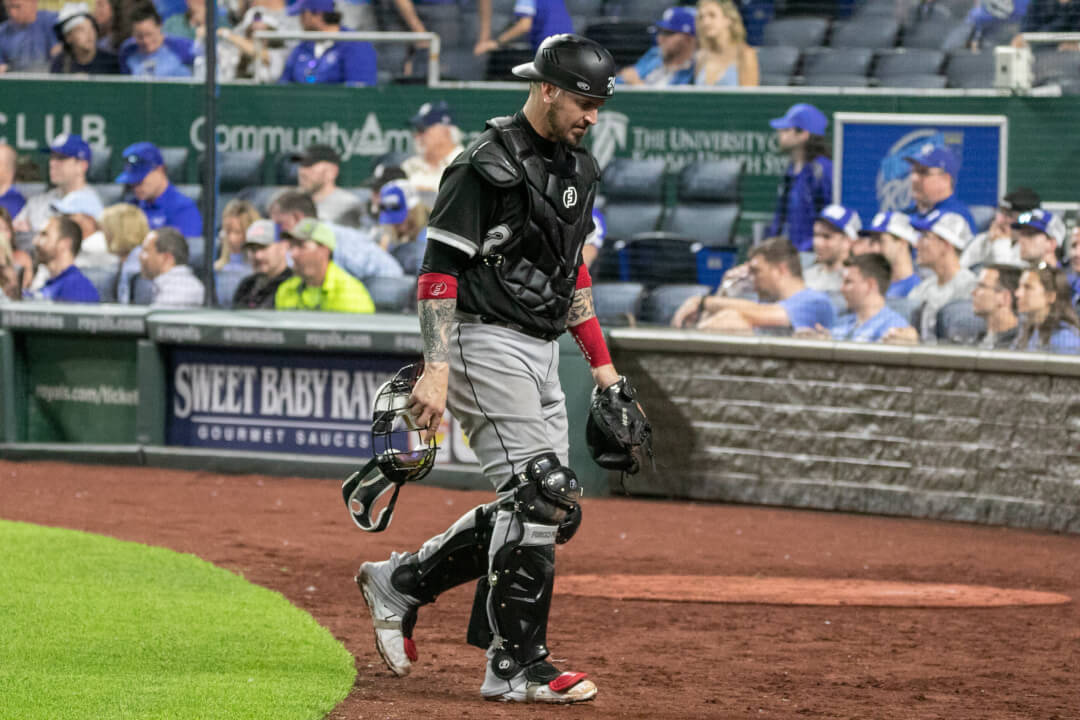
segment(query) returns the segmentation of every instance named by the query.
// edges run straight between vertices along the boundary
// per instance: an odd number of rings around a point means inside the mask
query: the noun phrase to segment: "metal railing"
[[[441,39],[436,32],[390,32],[356,31],[334,32],[308,31],[284,32],[256,31],[253,36],[255,47],[255,57],[259,59],[262,55],[263,42],[273,40],[323,41],[330,40],[335,42],[364,41],[376,44],[390,44],[413,43],[420,41],[429,41],[427,85],[431,88],[439,83],[440,73]]]

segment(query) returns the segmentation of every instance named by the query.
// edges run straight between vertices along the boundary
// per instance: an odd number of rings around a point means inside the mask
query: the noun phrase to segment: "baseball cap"
[[[1057,246],[1061,246],[1064,242],[1066,234],[1066,229],[1062,219],[1048,210],[1037,208],[1019,215],[1016,222],[1012,223],[1011,228],[1016,229],[1030,228],[1046,234],[1054,240]]]
[[[889,233],[906,241],[913,244],[918,240],[919,234],[912,226],[911,222],[907,215],[898,211],[877,212],[869,226],[859,231],[859,235],[870,235],[878,233]]]
[[[90,22],[97,31],[97,24],[88,6],[84,3],[66,3],[60,10],[53,25],[54,34],[63,43],[66,34],[73,29],[84,22]]]
[[[676,32],[691,35],[695,34],[696,9],[692,7],[675,6],[665,10],[660,19],[651,29],[653,32],[662,31]]]
[[[252,223],[246,230],[244,246],[252,245],[264,247],[274,244],[280,239],[278,231],[278,226],[270,220],[264,219],[260,219]]]
[[[340,157],[334,148],[328,145],[322,144],[314,144],[305,148],[302,153],[293,154],[291,159],[305,167],[310,166],[318,162],[329,162],[340,166]]]
[[[95,200],[93,195],[88,192],[73,191],[69,193],[62,198],[51,203],[51,207],[54,212],[63,215],[75,215],[80,214],[89,216],[96,220],[100,218],[103,209],[101,203]]]
[[[320,13],[335,12],[335,7],[334,0],[299,0],[287,7],[287,14],[290,16],[298,15],[305,10],[316,13]]]
[[[963,251],[972,240],[972,233],[970,227],[964,217],[956,213],[934,210],[922,218],[917,217],[911,218],[911,224],[914,229],[924,232],[931,232],[955,247],[959,251]]]
[[[57,154],[90,162],[92,155],[90,147],[78,134],[61,134],[54,138],[52,142],[45,148],[41,148],[41,152],[48,153]]]
[[[956,180],[959,170],[959,163],[955,155],[948,148],[930,143],[925,143],[914,155],[903,158],[910,164],[931,168],[940,168]]]
[[[831,225],[853,240],[857,239],[859,231],[862,227],[861,219],[856,211],[837,204],[832,204],[827,206],[822,210],[817,219],[825,222]]]
[[[304,218],[296,224],[290,232],[281,232],[282,239],[294,239],[304,241],[310,240],[326,247],[333,251],[337,248],[334,234],[329,226],[313,218]]]
[[[1018,187],[1003,196],[999,204],[999,207],[1012,211],[1023,213],[1036,209],[1041,206],[1041,197],[1033,190],[1027,187]]]
[[[448,103],[443,100],[432,103],[426,103],[421,106],[415,115],[410,118],[410,123],[416,132],[420,132],[438,124],[442,124],[453,125],[453,116],[452,111]]]
[[[419,200],[416,192],[408,182],[398,180],[386,183],[380,191],[379,202],[380,211],[378,221],[382,224],[397,224],[405,221],[410,210],[416,206]]]
[[[124,161],[124,167],[116,182],[122,184],[138,184],[153,170],[163,165],[164,161],[160,151],[152,142],[139,142],[125,148],[122,154]]]
[[[379,188],[391,181],[404,179],[408,176],[400,166],[380,163],[376,165],[371,176],[362,183],[363,187]]]
[[[828,124],[828,119],[819,109],[812,105],[804,103],[799,103],[790,107],[783,117],[770,120],[769,125],[776,130],[794,128],[804,130],[814,135],[824,135]]]

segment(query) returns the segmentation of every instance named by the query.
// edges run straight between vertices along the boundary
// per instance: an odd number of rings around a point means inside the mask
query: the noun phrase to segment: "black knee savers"
[[[563,524],[573,515],[577,515],[576,523],[580,525],[580,511],[577,504],[581,496],[581,486],[574,472],[560,463],[558,457],[553,453],[545,453],[530,460],[525,471],[521,474],[520,483],[516,492],[516,498],[524,515],[533,520],[549,524]]]

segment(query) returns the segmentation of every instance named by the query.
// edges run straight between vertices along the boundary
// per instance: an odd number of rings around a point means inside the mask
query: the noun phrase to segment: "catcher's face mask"
[[[407,409],[409,395],[423,371],[423,362],[403,367],[392,379],[380,387],[373,404],[372,437],[373,458],[360,470],[347,478],[342,487],[343,497],[354,521],[362,530],[378,532],[389,526],[400,486],[405,483],[420,480],[428,474],[434,465],[437,447],[433,439],[426,444]],[[387,504],[372,518],[374,508],[393,487],[393,493]]]

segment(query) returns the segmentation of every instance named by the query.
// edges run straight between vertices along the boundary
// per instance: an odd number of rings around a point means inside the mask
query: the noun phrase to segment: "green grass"
[[[193,556],[74,531],[0,521],[0,720],[138,719],[175,718],[179,720],[271,718],[278,720],[322,718],[348,694],[356,674],[349,652],[309,615],[278,595]]]

